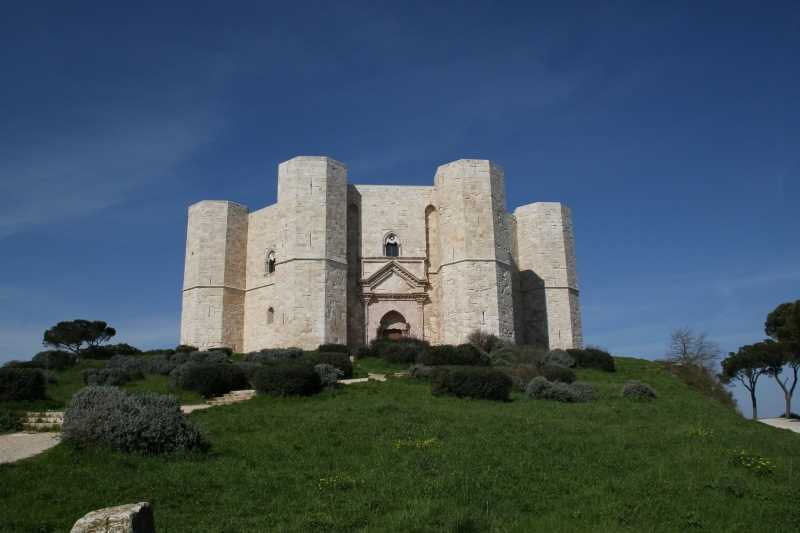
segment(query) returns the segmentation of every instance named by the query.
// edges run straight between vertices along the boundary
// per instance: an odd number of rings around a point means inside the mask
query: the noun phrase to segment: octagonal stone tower
[[[557,203],[537,203],[521,206],[513,214],[507,213],[503,170],[489,160],[462,159],[438,167],[432,186],[347,185],[347,167],[329,157],[300,156],[278,165],[278,202],[250,213],[244,205],[223,201],[203,201],[189,207],[184,281],[181,342],[203,348],[227,346],[241,352],[288,345],[311,349],[322,343],[365,344],[378,337],[415,336],[433,343],[462,343],[476,328],[521,343],[563,348],[582,346],[582,339],[572,223],[569,209]]]

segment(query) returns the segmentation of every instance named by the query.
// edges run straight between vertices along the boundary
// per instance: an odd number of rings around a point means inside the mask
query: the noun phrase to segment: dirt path
[[[44,432],[40,433],[16,433],[5,435],[0,435],[0,464],[5,463],[10,463],[36,455],[58,444],[61,440],[60,433],[50,432]]]

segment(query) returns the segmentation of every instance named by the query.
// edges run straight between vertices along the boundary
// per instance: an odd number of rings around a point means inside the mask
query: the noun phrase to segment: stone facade
[[[503,171],[487,160],[459,160],[439,167],[431,187],[348,185],[346,166],[330,158],[300,156],[279,165],[277,203],[250,213],[244,205],[223,201],[203,201],[189,207],[180,342],[204,348],[226,346],[241,352],[288,345],[311,349],[322,343],[364,344],[380,335],[420,337],[433,343],[462,343],[470,332],[478,328],[513,341],[560,348],[582,347],[574,241],[569,209],[557,203],[532,203],[507,213]]]

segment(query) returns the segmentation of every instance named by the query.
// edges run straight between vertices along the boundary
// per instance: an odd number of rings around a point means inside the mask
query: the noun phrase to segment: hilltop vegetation
[[[408,378],[354,385],[305,398],[258,397],[245,403],[193,413],[189,419],[203,429],[211,444],[212,453],[150,457],[112,452],[101,448],[79,449],[63,444],[38,457],[12,465],[0,465],[0,531],[63,531],[90,509],[147,500],[154,504],[157,526],[162,531],[674,531],[692,529],[715,531],[798,530],[800,522],[796,504],[800,491],[796,468],[800,453],[798,435],[743,419],[728,407],[693,390],[653,362],[616,357],[616,373],[576,369],[577,379],[594,385],[599,399],[585,404],[528,399],[516,391],[509,403],[431,395],[430,383]],[[631,379],[646,382],[658,391],[658,399],[647,401],[622,398],[623,384]],[[356,364],[355,376],[365,372]]]

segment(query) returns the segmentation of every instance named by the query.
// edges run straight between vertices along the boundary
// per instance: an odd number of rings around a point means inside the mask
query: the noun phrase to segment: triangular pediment
[[[404,293],[418,292],[424,289],[426,284],[396,262],[392,261],[361,282],[363,286],[373,292]]]

